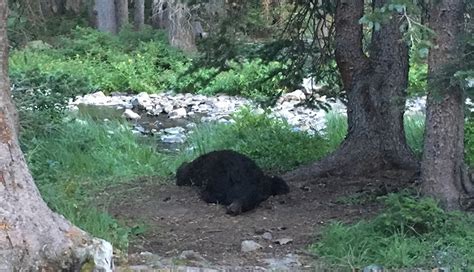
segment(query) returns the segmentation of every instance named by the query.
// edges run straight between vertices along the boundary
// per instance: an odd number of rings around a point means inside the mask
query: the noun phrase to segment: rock
[[[80,259],[90,261],[92,261],[94,266],[94,271],[112,272],[114,270],[113,253],[113,249],[112,245],[108,242],[102,239],[97,238],[93,238],[92,243],[84,248],[78,250],[77,254],[78,254]]]
[[[175,135],[183,133],[185,130],[184,128],[180,127],[170,127],[172,128],[167,128],[163,130],[164,132],[168,134]]]
[[[301,90],[295,90],[295,91],[282,95],[281,100],[282,101],[295,101],[300,102],[305,100],[306,98],[306,97],[305,93]]]
[[[282,245],[285,245],[293,242],[293,239],[289,238],[282,238],[274,240],[274,243]]]
[[[272,234],[270,232],[266,232],[262,234],[262,238],[266,240],[272,240],[273,238]]]
[[[192,261],[206,262],[206,259],[202,257],[199,253],[192,250],[185,250],[179,255],[179,259],[194,260]]]
[[[186,139],[186,136],[181,134],[176,134],[178,135],[161,135],[161,141],[165,143],[184,143]]]
[[[147,132],[145,128],[143,126],[139,125],[135,125],[133,129],[134,130],[139,132],[143,134],[145,134]]]
[[[291,271],[298,270],[299,272],[299,269],[295,269],[295,267],[301,267],[302,265],[300,261],[299,260],[299,256],[294,254],[287,254],[286,256],[280,259],[281,258],[274,258],[264,259],[263,261],[268,264],[269,268],[273,271]]]
[[[234,107],[232,103],[230,101],[226,100],[221,100],[214,103],[215,108],[220,111],[228,111],[233,109]]]
[[[168,114],[168,117],[172,119],[176,119],[185,117],[187,116],[187,112],[185,108],[178,108],[178,109],[170,111]]]
[[[134,112],[130,109],[126,109],[122,115],[124,117],[131,120],[137,120],[141,118],[142,117],[138,114]]]
[[[157,105],[156,106],[149,111],[148,110],[149,114],[157,116],[158,115],[159,115],[163,112],[163,108],[161,106]]]
[[[142,92],[140,93],[131,99],[131,104],[135,107],[139,109],[144,110],[153,106],[150,96],[146,92]]]
[[[189,267],[190,266],[200,267],[207,266],[209,265],[207,260],[200,255],[199,253],[192,250],[185,250],[179,255],[178,259],[185,262],[188,267],[185,271],[201,271],[201,269],[194,270],[190,270]]]
[[[250,240],[243,240],[241,244],[241,251],[244,252],[250,252],[258,250],[263,248],[264,247],[254,241]]]
[[[373,265],[375,264],[367,266],[363,269],[363,272],[383,272],[384,270],[384,268],[383,267],[379,265]]]
[[[162,108],[162,112],[166,113],[170,113],[173,109],[174,108],[173,104],[169,103],[160,103],[160,104]]]
[[[190,123],[186,125],[186,128],[191,129],[196,128],[197,125],[194,123]]]

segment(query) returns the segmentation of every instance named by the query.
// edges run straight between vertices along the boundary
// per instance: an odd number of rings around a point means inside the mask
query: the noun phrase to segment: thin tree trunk
[[[129,22],[128,0],[115,0],[116,15],[116,19],[117,29],[119,32],[121,30],[123,26],[127,25]]]
[[[473,193],[472,185],[467,177],[464,161],[464,92],[458,84],[452,85],[451,79],[456,69],[461,67],[463,48],[462,43],[464,24],[464,8],[462,0],[443,0],[441,1],[433,1],[429,11],[429,27],[436,32],[435,45],[430,51],[428,62],[429,66],[429,74],[428,85],[430,91],[428,95],[424,152],[421,167],[422,191],[427,195],[435,197],[449,210],[460,208],[460,200],[465,193]]]
[[[96,267],[105,271],[111,271],[111,246],[105,241],[94,239],[78,228],[74,226],[63,217],[51,211],[41,197],[29,172],[18,142],[15,125],[16,119],[15,111],[11,97],[8,75],[8,40],[6,35],[7,31],[7,0],[0,0],[0,58],[1,62],[0,81],[0,231],[0,271],[79,271],[85,261],[91,258],[98,266],[100,261],[105,262],[110,262],[108,266]],[[108,248],[110,253],[99,260],[94,251]]]
[[[408,78],[408,48],[403,39],[399,29],[402,20],[397,14],[393,14],[392,19],[373,32],[371,44],[370,58],[363,53],[362,40],[363,36],[362,27],[359,22],[364,10],[364,0],[344,1],[340,0],[337,4],[335,20],[336,26],[336,60],[347,95],[348,135],[338,150],[315,164],[301,168],[287,174],[286,179],[309,179],[324,175],[363,175],[371,172],[388,169],[406,169],[412,171],[417,170],[418,164],[406,142],[403,123],[403,118]],[[382,6],[386,1],[377,0],[373,2],[376,8]]]
[[[144,25],[145,17],[144,11],[145,5],[145,1],[143,0],[134,0],[134,29],[138,31],[142,29]]]
[[[115,34],[117,33],[116,10],[114,0],[95,0],[93,15],[95,15],[95,20],[96,26],[98,30]]]

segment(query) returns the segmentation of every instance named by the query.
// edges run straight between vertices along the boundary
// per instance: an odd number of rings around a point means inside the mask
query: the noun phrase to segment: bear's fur
[[[273,195],[285,194],[289,192],[289,188],[285,181],[278,177],[272,177],[266,176],[256,163],[246,156],[231,150],[222,150],[208,153],[201,156],[189,163],[184,163],[178,168],[176,176],[176,184],[179,186],[195,186],[200,188],[201,198],[208,203],[215,203],[222,204],[227,206],[227,213],[236,215],[254,208]]]

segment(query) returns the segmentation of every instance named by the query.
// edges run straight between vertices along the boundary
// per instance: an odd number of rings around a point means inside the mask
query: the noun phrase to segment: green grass
[[[411,148],[417,157],[421,159],[422,152],[423,146],[424,132],[425,116],[421,114],[417,114],[419,115],[406,116],[404,120],[405,132],[406,139],[408,144]]]
[[[197,127],[189,140],[188,151],[181,154],[177,160],[180,162],[187,160],[188,161],[200,155],[214,150],[227,149],[231,149],[245,154],[256,161],[258,165],[267,170],[277,173],[290,170],[296,167],[316,160],[327,154],[333,147],[329,146],[323,137],[317,135],[313,136],[303,132],[294,132],[287,123],[278,119],[271,118],[266,114],[255,114],[246,108],[233,115],[233,123],[229,125],[217,124],[205,124]]]
[[[428,198],[418,199],[405,195],[390,195],[385,198],[386,209],[374,219],[368,221],[364,220],[352,225],[347,225],[340,223],[333,223],[324,230],[318,243],[314,244],[310,249],[324,261],[340,269],[359,269],[371,264],[377,264],[389,268],[418,268],[449,267],[455,271],[471,271],[474,267],[474,216],[456,212],[447,213],[443,211],[434,200]]]
[[[127,237],[131,230],[118,222],[104,211],[94,206],[91,197],[108,185],[124,181],[128,181],[140,176],[149,176],[156,175],[167,176],[172,172],[164,167],[163,168],[165,157],[155,151],[151,146],[139,144],[135,136],[131,133],[129,128],[119,122],[99,123],[86,119],[69,121],[54,130],[50,134],[34,137],[27,135],[27,142],[23,141],[23,146],[30,169],[44,199],[52,209],[62,214],[75,224],[94,235],[112,241],[116,247],[126,248],[128,241]]]

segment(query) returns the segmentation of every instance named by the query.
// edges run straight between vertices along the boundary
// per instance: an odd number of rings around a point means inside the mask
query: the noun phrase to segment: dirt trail
[[[268,259],[272,258],[281,260],[297,254],[299,263],[287,264],[301,268],[310,267],[313,260],[307,252],[307,247],[317,239],[317,233],[332,220],[348,222],[373,215],[381,207],[379,202],[364,202],[365,199],[404,187],[408,178],[398,173],[391,173],[367,178],[342,179],[338,178],[322,178],[303,184],[293,181],[289,181],[291,192],[287,195],[272,197],[254,210],[235,217],[226,214],[223,206],[208,204],[200,200],[195,189],[187,187],[179,187],[170,184],[160,185],[160,180],[148,181],[137,180],[132,183],[121,185],[110,189],[107,194],[112,197],[108,200],[109,212],[117,218],[133,225],[144,223],[147,229],[143,235],[131,238],[129,252],[131,256],[143,252],[150,252],[157,255],[170,258],[178,256],[185,250],[192,250],[199,253],[209,264],[234,267],[253,266],[269,267]],[[253,240],[264,247],[259,250],[247,253],[241,252],[241,243],[245,240]],[[275,239],[288,238],[293,241],[283,245],[276,243]],[[273,239],[269,240],[268,234],[262,235],[266,232],[270,233]]]

